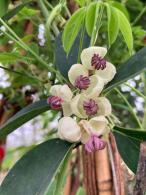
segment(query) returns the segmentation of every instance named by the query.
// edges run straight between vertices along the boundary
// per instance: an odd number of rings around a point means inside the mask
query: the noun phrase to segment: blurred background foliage
[[[0,108],[0,113],[1,121],[4,112],[10,112],[15,113],[22,108],[32,102],[48,96],[50,87],[54,82],[58,82],[55,74],[52,74],[33,57],[30,52],[23,49],[8,36],[4,33],[6,30],[4,26],[1,26],[0,41]],[[34,51],[51,67],[54,65],[55,38],[63,31],[65,25],[72,13],[82,5],[82,1],[76,0],[76,5],[72,0],[68,1],[54,0],[50,1],[46,0],[33,0],[26,5],[19,13],[10,19],[8,23],[15,33]],[[9,135],[7,139],[7,152],[2,166],[2,170],[8,170],[14,163],[22,155],[36,144],[51,137],[55,136],[57,119],[60,115],[54,111],[50,111],[38,117]],[[144,128],[146,127],[146,107],[144,98],[140,97],[136,90],[137,90],[146,96],[146,74],[143,73],[128,81],[128,84],[122,84],[118,91],[122,92],[122,96],[113,89],[108,95],[113,107],[113,115],[112,117],[114,121],[124,127],[129,127],[138,128],[137,122],[129,110],[128,102],[139,119],[142,123]],[[146,5],[144,0],[120,0],[113,3],[124,13],[131,23],[134,40],[134,45],[133,54],[146,45]],[[107,58],[117,67],[128,59],[130,55],[120,33],[119,34],[117,39],[109,49]],[[105,12],[102,20],[102,24],[96,45],[108,47],[107,34],[107,17]],[[1,3],[0,11],[1,17],[11,10],[23,3],[27,3],[27,0],[12,0],[7,2],[3,8]]]

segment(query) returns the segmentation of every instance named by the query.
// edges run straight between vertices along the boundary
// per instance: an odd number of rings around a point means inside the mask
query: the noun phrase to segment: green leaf
[[[28,1],[28,2],[23,3],[19,5],[5,14],[2,18],[4,20],[8,20],[12,18],[13,16],[17,15],[18,12],[22,9],[28,4],[32,1]],[[4,1],[6,0],[2,0]]]
[[[70,51],[68,55],[66,53],[63,48],[61,38],[61,34],[58,36],[55,42],[55,65],[59,70],[62,75],[67,78],[68,76],[68,72],[70,68],[73,64],[77,63],[78,59],[78,55],[80,47],[79,44],[81,37],[81,33],[79,33],[74,42]],[[83,49],[89,47],[90,41],[90,39],[86,32],[83,37],[82,48]]]
[[[119,19],[117,10],[113,7],[107,4],[106,5],[107,10],[108,24],[108,36],[109,46],[114,43],[117,38],[119,30]]]
[[[85,5],[86,1],[87,0],[75,0],[75,1],[79,6],[83,7]]]
[[[0,190],[0,194],[2,195],[6,195],[10,194],[15,195],[44,195],[46,191],[51,184],[53,180],[56,173],[60,166],[60,164],[70,150],[71,150],[72,146],[70,143],[57,139],[53,139],[45,142],[37,146],[29,152],[22,157],[14,166],[10,171],[4,180],[1,186]]]
[[[136,173],[139,157],[140,147],[140,142],[139,140],[128,136],[122,133],[120,133],[116,131],[114,131],[114,133],[118,149],[119,152],[122,158],[129,168],[130,169],[135,173]]]
[[[87,10],[85,24],[88,35],[91,36],[93,31],[93,29],[96,24],[96,23],[95,19],[97,18],[99,9],[100,7],[100,3],[98,2],[99,3],[95,2],[97,3],[91,3],[88,8]]]
[[[48,105],[46,100],[40,100],[40,101],[33,103],[24,108],[18,112],[11,118],[2,126],[1,125],[0,132],[0,138],[4,138],[10,133],[28,121],[42,113],[48,110],[49,110],[49,105]]]
[[[114,78],[106,87],[105,92],[110,90],[120,85],[126,81],[134,77],[139,74],[146,69],[146,47],[145,47],[140,50],[134,55],[127,60],[129,61],[127,61],[123,64],[117,69],[117,73]]]
[[[86,9],[84,8],[80,8],[79,10],[74,13],[68,21],[66,25],[65,26],[63,33],[63,37],[62,38],[64,50],[65,50],[68,54],[70,50],[80,30],[83,24],[84,19],[85,17]]]
[[[25,59],[25,57],[21,56],[18,52],[6,53],[8,52],[3,52],[1,53],[0,54],[0,62],[3,63],[15,63],[16,61],[20,61]]]
[[[132,138],[138,139],[140,142],[145,141],[146,141],[146,131],[144,130],[138,129],[140,130],[136,129],[125,128],[117,126],[116,126],[113,128],[113,132],[114,131],[125,134],[126,135]]]
[[[9,3],[9,0],[0,0],[0,17],[2,17],[7,11]]]
[[[123,36],[128,48],[131,53],[133,49],[133,38],[131,26],[128,20],[124,14],[119,9],[115,8],[117,10],[119,19],[119,28]]]
[[[111,4],[111,5],[118,9],[122,12],[124,13],[124,14],[127,18],[129,21],[129,14],[125,6],[123,6],[125,5],[121,3],[116,1],[113,1],[109,3]]]

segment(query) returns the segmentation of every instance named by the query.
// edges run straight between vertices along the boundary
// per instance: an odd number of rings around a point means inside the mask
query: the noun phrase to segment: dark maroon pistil
[[[85,76],[81,75],[77,77],[75,81],[75,86],[81,90],[82,89],[86,90],[89,86],[90,84],[90,80],[88,76]]]
[[[98,55],[100,54],[94,54],[91,60],[91,65],[95,67],[96,71],[97,70],[101,69],[102,70],[106,68],[106,60],[103,58]]]
[[[83,106],[84,110],[85,110],[87,115],[90,116],[97,114],[98,108],[98,106],[96,102],[94,101],[96,100],[90,99],[86,101],[84,101]]]

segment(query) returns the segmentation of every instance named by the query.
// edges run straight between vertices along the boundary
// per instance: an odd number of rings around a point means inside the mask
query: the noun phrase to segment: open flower
[[[114,65],[109,62],[107,62],[104,58],[107,52],[107,49],[103,47],[97,47],[93,46],[95,47],[90,47],[83,50],[81,54],[81,60],[84,67],[89,70],[95,70],[95,74],[99,76],[99,77],[103,79],[104,83],[106,84],[113,79],[116,73],[116,69]]]
[[[104,139],[105,135],[108,134],[109,130],[108,125],[107,127],[108,122],[106,118],[103,116],[99,116],[91,119],[89,121],[85,120],[81,120],[79,124],[81,128],[81,141],[84,145],[85,143],[85,148],[88,152],[92,152],[96,150],[100,150],[104,148],[106,145],[106,141]]]
[[[73,94],[69,87],[67,86],[69,85],[55,85],[51,87],[50,92],[51,96],[47,99],[48,105],[49,103],[52,109],[57,109],[55,110],[62,108],[63,110],[64,117],[65,116],[70,116],[72,113],[70,103],[73,96]]]
[[[111,105],[108,99],[104,97],[89,97],[84,94],[78,94],[72,99],[71,106],[73,114],[74,114],[80,118],[86,118],[96,116],[101,116],[99,115],[106,116],[107,116],[111,114]]]
[[[70,81],[72,84],[73,85],[79,89],[84,93],[87,95],[94,96],[98,96],[100,94],[104,87],[104,82],[99,76],[95,75],[89,76],[89,72],[83,65],[79,64],[75,64],[73,65],[72,65],[68,73],[68,77]]]
[[[70,142],[76,142],[80,141],[81,136],[81,132],[80,127],[75,120],[70,117],[64,117],[60,119],[58,125],[58,134],[59,138]]]

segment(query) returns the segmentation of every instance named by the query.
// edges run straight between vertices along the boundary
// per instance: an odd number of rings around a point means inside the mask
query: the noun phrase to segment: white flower
[[[89,72],[83,65],[79,64],[76,64],[72,65],[68,73],[68,77],[71,83],[76,87],[80,89],[84,93],[87,95],[94,96],[92,97],[97,96],[100,94],[104,87],[104,81],[99,76],[95,75],[89,76]]]
[[[81,136],[81,132],[80,127],[75,120],[70,117],[64,117],[60,119],[58,125],[58,134],[59,138],[70,142],[76,142],[80,141]]]
[[[64,84],[66,85],[55,85],[51,87],[50,92],[51,95],[54,96],[60,97],[62,99],[62,103],[61,103],[63,111],[63,115],[66,116],[70,116],[72,113],[71,107],[70,103],[73,96],[73,94],[71,90],[68,86],[69,85]]]
[[[95,117],[89,120],[90,121],[85,120],[81,120],[79,124],[81,128],[81,142],[85,144],[90,138],[93,135],[99,136],[97,137],[103,136],[109,132],[108,123],[107,119],[103,116],[97,116],[99,117]]]
[[[74,114],[80,118],[87,118],[93,116],[97,116],[101,115],[103,116],[107,116],[111,114],[111,105],[108,99],[104,97],[93,97],[91,98],[87,96],[84,94],[78,94],[73,98],[71,102],[71,106],[73,114]]]
[[[113,79],[116,73],[116,69],[114,65],[109,62],[107,62],[104,58],[107,52],[107,49],[103,47],[90,47],[85,49],[84,49],[81,54],[81,59],[83,66],[84,66],[89,70],[96,70],[95,73],[97,75],[103,79],[105,84],[106,84]]]

